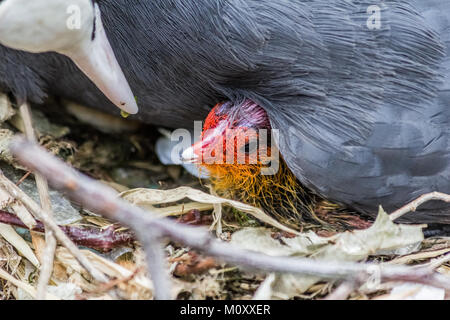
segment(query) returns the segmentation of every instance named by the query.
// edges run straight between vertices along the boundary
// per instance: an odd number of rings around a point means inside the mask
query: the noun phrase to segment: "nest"
[[[386,220],[374,222],[354,212],[327,202],[304,190],[282,161],[280,173],[273,179],[256,174],[258,167],[247,167],[237,175],[225,167],[214,169],[217,177],[212,181],[201,181],[185,172],[180,166],[163,166],[155,156],[154,145],[159,135],[155,128],[139,124],[126,134],[110,133],[82,124],[69,113],[61,112],[61,103],[49,100],[43,108],[33,107],[35,126],[40,142],[50,151],[81,171],[121,192],[123,198],[143,208],[148,208],[186,224],[207,226],[222,240],[245,246],[252,244],[251,250],[263,252],[274,250],[291,255],[302,255],[313,258],[339,252],[364,238],[368,245],[379,246],[379,242],[392,244],[392,249],[370,254],[360,253],[364,260],[388,264],[421,265],[433,264],[438,273],[450,276],[450,264],[442,259],[438,266],[434,260],[450,253],[450,239],[445,237],[423,238],[420,227],[398,227]],[[250,299],[254,297],[294,299],[320,299],[328,296],[343,285],[339,282],[307,278],[283,278],[278,275],[250,271],[217,261],[176,243],[169,241],[164,244],[173,283],[173,295],[179,299]],[[52,272],[46,297],[57,299],[152,299],[155,291],[148,276],[143,252],[139,243],[133,240],[110,247],[82,248],[87,258],[111,279],[108,283],[98,283],[60,243],[56,247]],[[46,242],[42,232],[14,226],[0,232],[0,299],[26,299],[35,297]],[[111,239],[110,229],[114,233],[130,232],[118,225],[80,207],[75,203],[64,202],[55,207],[55,214],[70,211],[72,215],[65,217],[67,230],[82,231]],[[350,286],[343,298],[354,299],[415,298],[422,290],[420,286],[406,287],[401,283],[382,283],[374,287],[359,285]],[[33,175],[29,174],[6,152],[2,152],[2,170],[30,196],[34,198]],[[13,133],[20,131],[19,119],[11,119],[11,109],[7,109],[9,113],[3,119],[2,128],[6,141],[0,141],[0,147],[7,144]],[[14,212],[15,199],[2,199],[2,210]],[[278,229],[275,220],[293,230],[297,235]],[[247,205],[235,201],[221,200],[216,196],[245,201]],[[442,298],[442,291],[436,290],[431,297]],[[208,182],[213,184],[217,194],[212,194]],[[271,217],[264,217],[262,212],[268,212]],[[310,245],[303,246],[306,238]],[[402,240],[394,235],[402,234]]]

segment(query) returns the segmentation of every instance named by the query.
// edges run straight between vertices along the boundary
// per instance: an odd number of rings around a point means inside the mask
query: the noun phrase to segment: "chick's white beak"
[[[194,146],[191,146],[182,153],[182,159],[184,162],[193,163],[198,159],[198,155],[194,153]]]
[[[71,58],[74,62],[90,79],[104,94],[106,97],[122,110],[130,114],[137,114],[138,108],[135,98],[112,49],[104,29],[99,8],[95,3],[96,27],[94,39],[89,39],[79,46],[69,51],[63,53]]]

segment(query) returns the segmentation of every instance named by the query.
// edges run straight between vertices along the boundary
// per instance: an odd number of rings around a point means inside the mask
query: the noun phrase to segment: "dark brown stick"
[[[129,232],[116,232],[114,225],[104,229],[89,227],[59,226],[64,232],[75,244],[106,252],[119,246],[132,244],[134,240],[134,236]],[[12,225],[23,228],[28,228],[16,215],[0,210],[0,222],[5,224]],[[44,224],[38,220],[36,225],[31,231],[43,232],[45,231]]]
[[[46,152],[40,147],[21,138],[16,138],[11,146],[11,150],[21,163],[34,171],[38,171],[46,177],[54,188],[66,192],[72,200],[79,202],[92,211],[128,226],[134,230],[138,238],[144,243],[149,240],[149,236],[153,231],[162,236],[167,236],[176,241],[228,262],[271,272],[285,272],[320,277],[326,279],[342,279],[355,280],[363,282],[376,276],[382,281],[405,281],[425,284],[450,290],[450,278],[423,268],[343,262],[334,262],[314,260],[306,258],[275,257],[248,251],[239,248],[212,238],[206,229],[178,224],[165,218],[157,219],[149,212],[134,206],[118,198],[116,192],[100,183],[81,174]]]

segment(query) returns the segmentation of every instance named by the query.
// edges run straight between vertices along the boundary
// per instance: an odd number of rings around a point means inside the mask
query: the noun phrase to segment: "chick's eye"
[[[257,151],[257,149],[258,145],[257,140],[251,140],[241,147],[241,152],[245,153],[246,154],[252,154]]]

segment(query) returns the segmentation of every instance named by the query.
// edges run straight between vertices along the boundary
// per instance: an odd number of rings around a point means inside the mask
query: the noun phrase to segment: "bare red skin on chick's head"
[[[283,220],[286,224],[298,226],[301,217],[311,211],[314,198],[307,195],[296,177],[288,168],[281,156],[276,145],[271,145],[271,126],[269,118],[265,110],[253,101],[247,99],[241,103],[235,104],[227,102],[217,104],[211,111],[205,121],[200,141],[193,145],[191,152],[196,159],[191,160],[208,170],[215,191],[221,196],[241,201],[261,208],[270,214]],[[261,170],[275,159],[272,155],[276,156],[279,166],[274,175],[264,175]],[[264,139],[259,138],[264,134]]]

